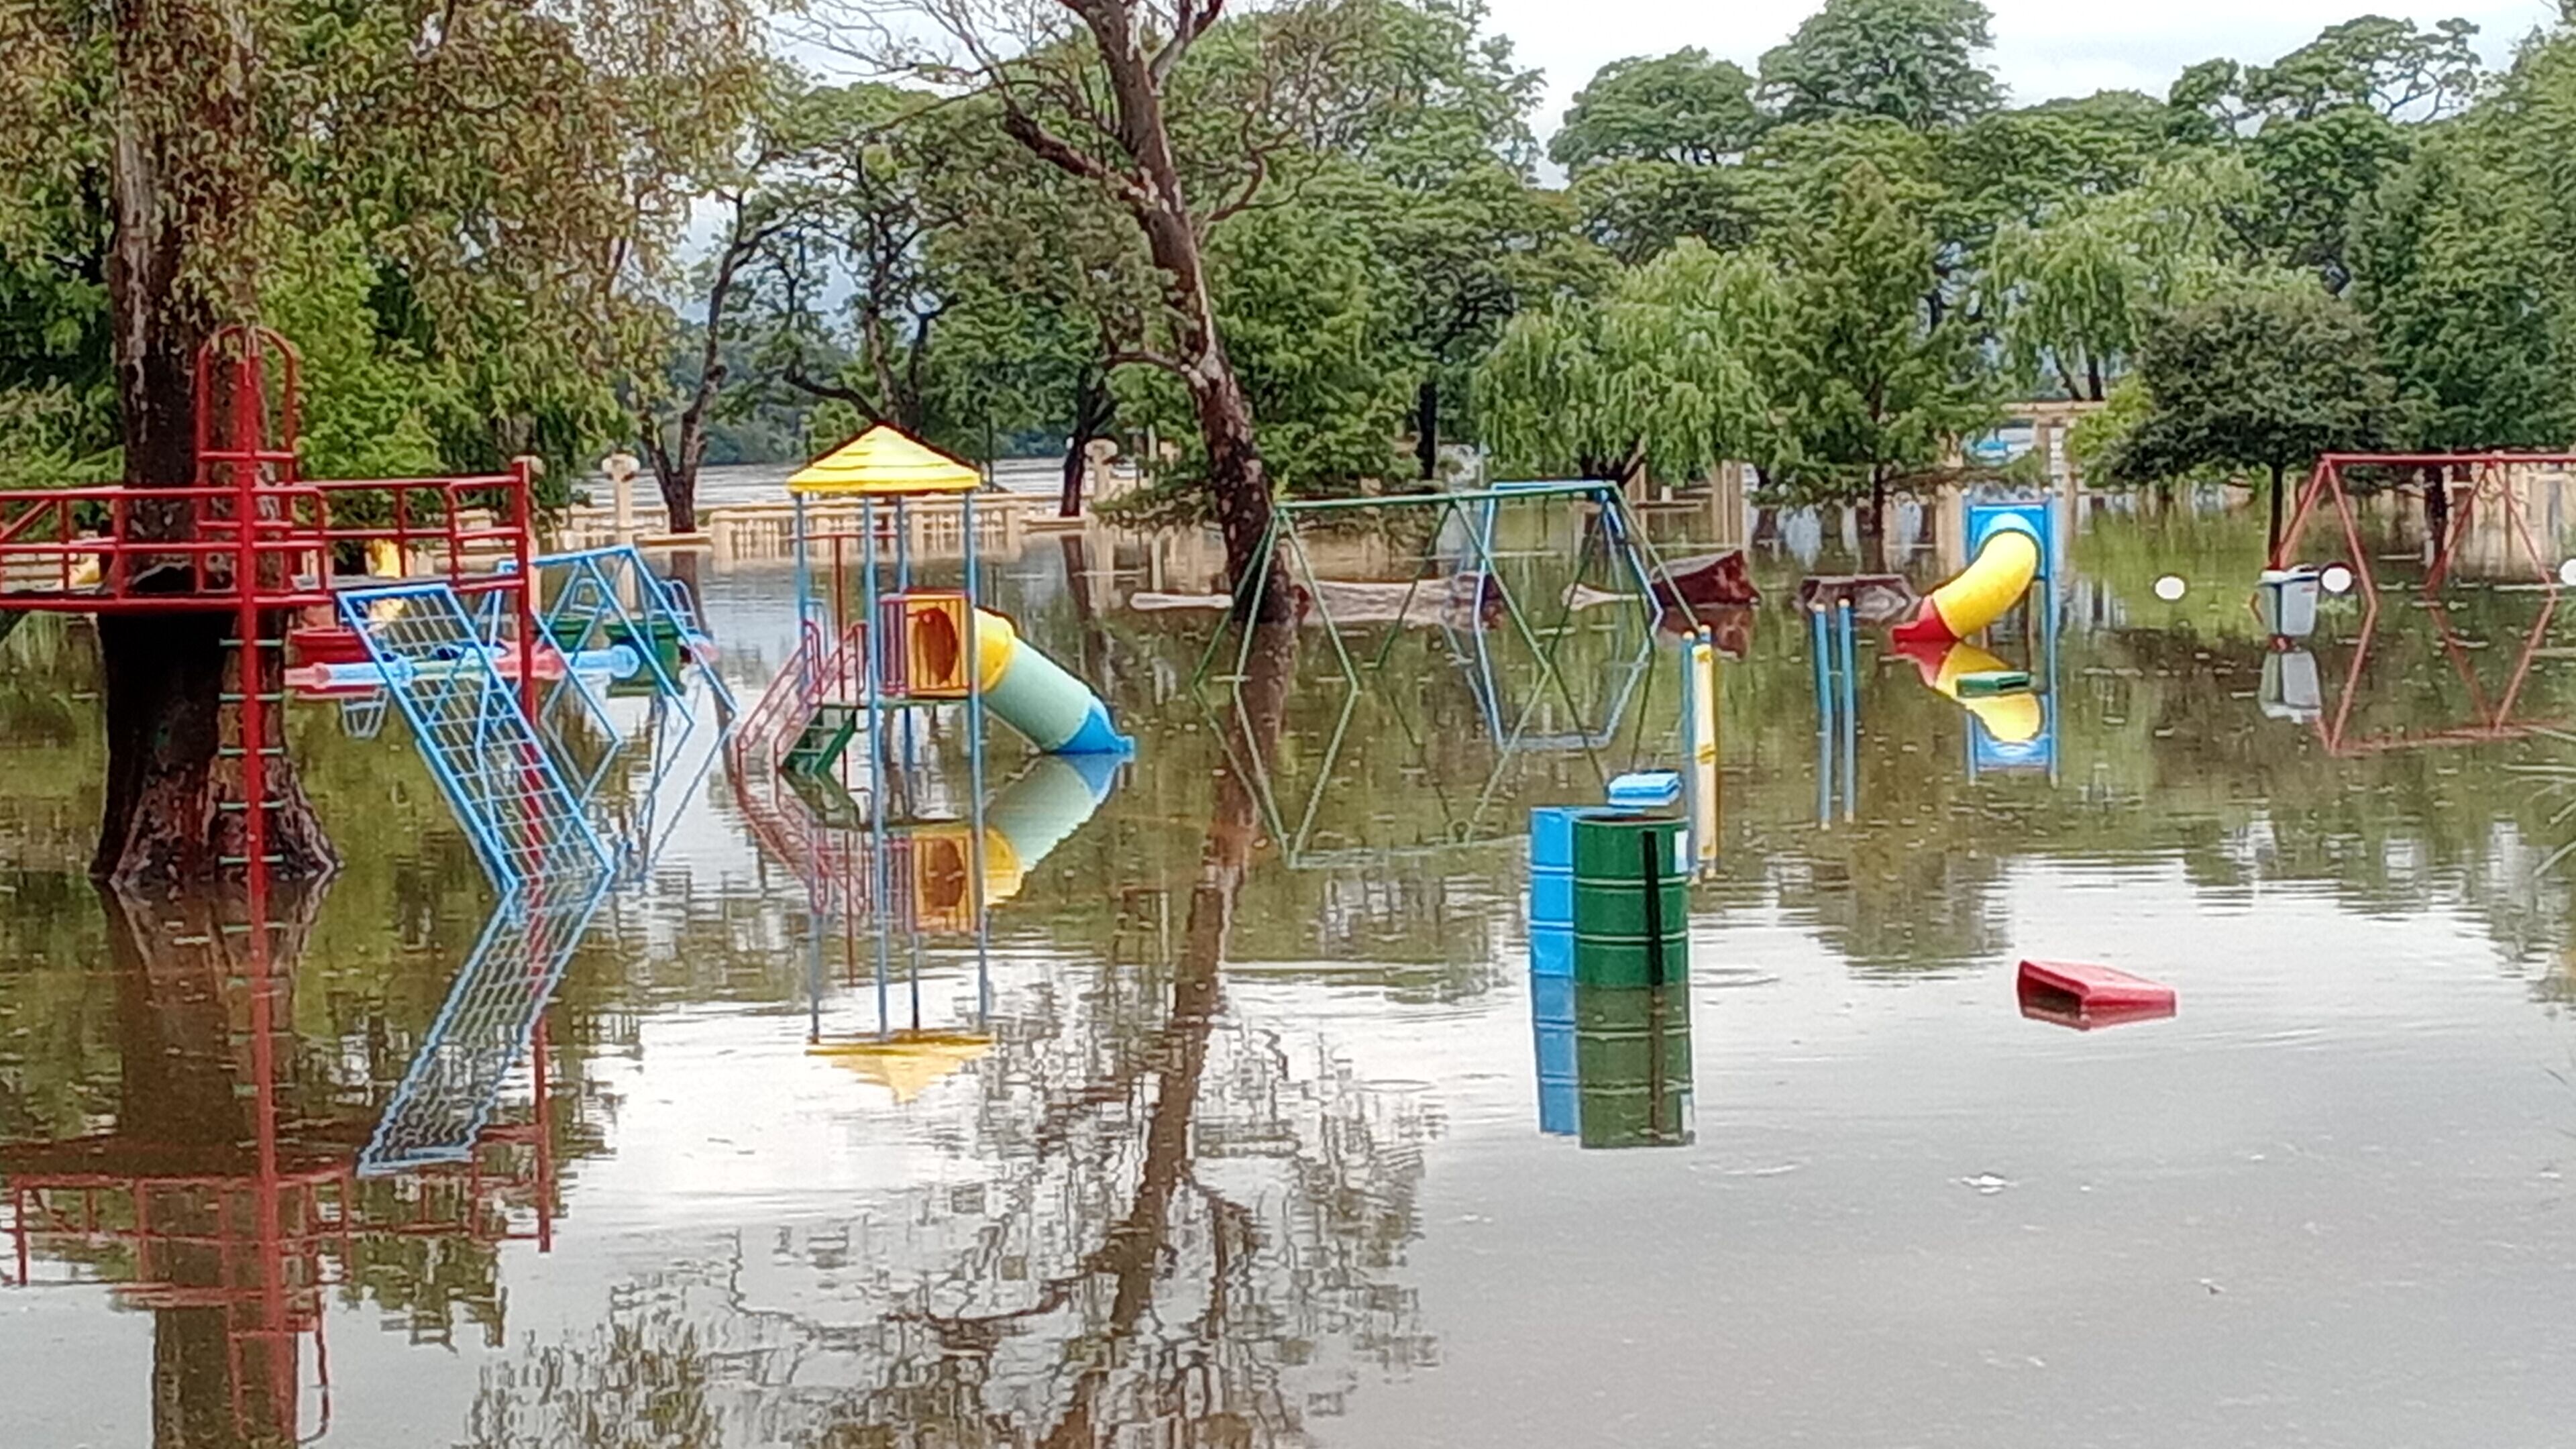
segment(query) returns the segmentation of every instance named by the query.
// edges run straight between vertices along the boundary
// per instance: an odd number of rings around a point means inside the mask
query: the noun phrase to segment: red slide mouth
[[[1958,638],[1942,617],[1933,599],[1927,597],[1922,601],[1916,616],[1912,621],[1896,626],[1891,632],[1891,639],[1898,645],[1925,645],[1946,646],[1957,642]]]

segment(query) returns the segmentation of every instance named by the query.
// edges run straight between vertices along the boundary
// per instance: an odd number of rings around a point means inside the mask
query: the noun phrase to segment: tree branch
[[[1149,63],[1149,72],[1156,91],[1163,90],[1171,73],[1187,50],[1221,15],[1226,0],[1182,0],[1176,15],[1174,32]]]
[[[884,420],[884,413],[875,399],[843,384],[817,382],[804,373],[800,362],[791,358],[784,363],[779,376],[781,381],[800,392],[818,399],[843,401],[857,409],[872,423]]]
[[[1161,352],[1139,346],[1107,350],[1103,358],[1104,367],[1110,369],[1126,365],[1136,365],[1154,367],[1176,375],[1185,375],[1185,369],[1179,360]]]
[[[1249,165],[1246,180],[1235,196],[1208,213],[1200,228],[1203,234],[1219,224],[1249,208],[1256,199],[1268,179],[1270,168],[1268,151],[1256,147],[1248,152]]]
[[[1006,96],[1003,126],[1005,132],[1042,160],[1074,176],[1095,182],[1133,210],[1152,205],[1152,197],[1131,176],[1113,169],[1052,133]]]

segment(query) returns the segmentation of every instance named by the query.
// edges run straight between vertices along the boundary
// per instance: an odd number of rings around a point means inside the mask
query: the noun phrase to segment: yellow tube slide
[[[1970,637],[2002,617],[2028,592],[2037,576],[2041,560],[2040,541],[2019,520],[2009,518],[1991,532],[1968,567],[1929,596],[1915,620],[1893,631],[1898,643],[1939,643]]]

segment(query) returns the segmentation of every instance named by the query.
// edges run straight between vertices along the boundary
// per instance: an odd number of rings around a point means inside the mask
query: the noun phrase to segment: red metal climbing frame
[[[298,470],[300,360],[284,337],[266,328],[234,326],[219,330],[198,349],[195,373],[195,480],[189,487],[96,487],[0,494],[0,609],[91,614],[232,614],[232,682],[222,702],[223,757],[240,760],[240,809],[255,912],[266,893],[269,761],[283,756],[283,656],[288,622],[304,610],[330,610],[340,587],[384,582],[338,565],[363,561],[371,545],[390,545],[414,577],[444,578],[460,595],[506,594],[514,617],[521,707],[533,720],[537,709],[534,460],[518,458],[506,473],[430,479],[306,480]]]
[[[32,1240],[51,1236],[125,1244],[137,1270],[128,1296],[151,1305],[224,1308],[237,1416],[245,1415],[246,1358],[262,1352],[267,1394],[291,1432],[296,1412],[295,1340],[310,1333],[320,1360],[319,1255],[326,1240],[350,1233],[348,1154],[281,1150],[275,1048],[284,982],[270,959],[269,761],[284,757],[284,651],[289,625],[302,610],[335,610],[338,589],[387,582],[339,567],[364,561],[371,545],[392,545],[413,577],[442,578],[461,595],[505,594],[515,622],[520,708],[537,713],[534,462],[520,458],[504,474],[428,479],[306,481],[298,472],[299,357],[279,333],[238,325],[212,335],[196,354],[194,484],[186,487],[95,487],[0,494],[0,610],[120,615],[232,615],[219,758],[238,760],[243,872],[242,920],[219,928],[241,936],[249,1022],[251,1110],[258,1126],[249,1170],[123,1166],[103,1147],[87,1163],[17,1163],[10,1185],[16,1278],[26,1282]],[[173,1253],[212,1255],[212,1280],[183,1288],[162,1267]],[[181,1229],[156,1211],[185,1199],[196,1227]],[[540,1044],[539,1173],[548,1172]],[[538,1234],[550,1237],[549,1183],[541,1183]],[[103,1196],[122,1204],[103,1221]],[[485,1191],[477,1172],[467,1192]]]
[[[2527,721],[2516,718],[2522,693],[2545,641],[2557,608],[2558,575],[2532,533],[2527,513],[2512,486],[2518,468],[2576,468],[2576,454],[2508,453],[2444,454],[2329,454],[2321,456],[2270,558],[2271,569],[2285,569],[2297,560],[2305,529],[2321,503],[2330,502],[2341,524],[2348,561],[2364,597],[2363,618],[2337,709],[2317,720],[2320,739],[2332,754],[2350,756],[2443,745],[2475,744],[2522,737],[2543,729],[2564,727],[2565,721]],[[2421,589],[2447,658],[2464,687],[2476,716],[2472,723],[2429,734],[2348,739],[2347,727],[2376,635],[2381,593],[2371,551],[2363,537],[2346,474],[2357,467],[2418,473],[2438,469],[2452,505],[2443,542],[2433,556]],[[2526,637],[2503,691],[2490,699],[2439,596],[2481,505],[2502,510],[2509,541],[2519,540],[2543,596],[2540,616]],[[2468,475],[2465,492],[2455,486],[2461,473]]]

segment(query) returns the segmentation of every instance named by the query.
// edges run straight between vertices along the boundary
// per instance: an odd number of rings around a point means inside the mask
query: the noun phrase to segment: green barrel
[[[1585,1148],[1608,1149],[1686,1145],[1691,1140],[1692,1048],[1687,989],[1679,986],[1651,990],[1577,986],[1575,1004],[1579,1139]]]
[[[1630,814],[1579,819],[1574,830],[1574,924],[1576,979],[1582,985],[1641,988],[1686,981],[1688,973],[1688,892],[1686,879],[1675,867],[1684,822]]]

